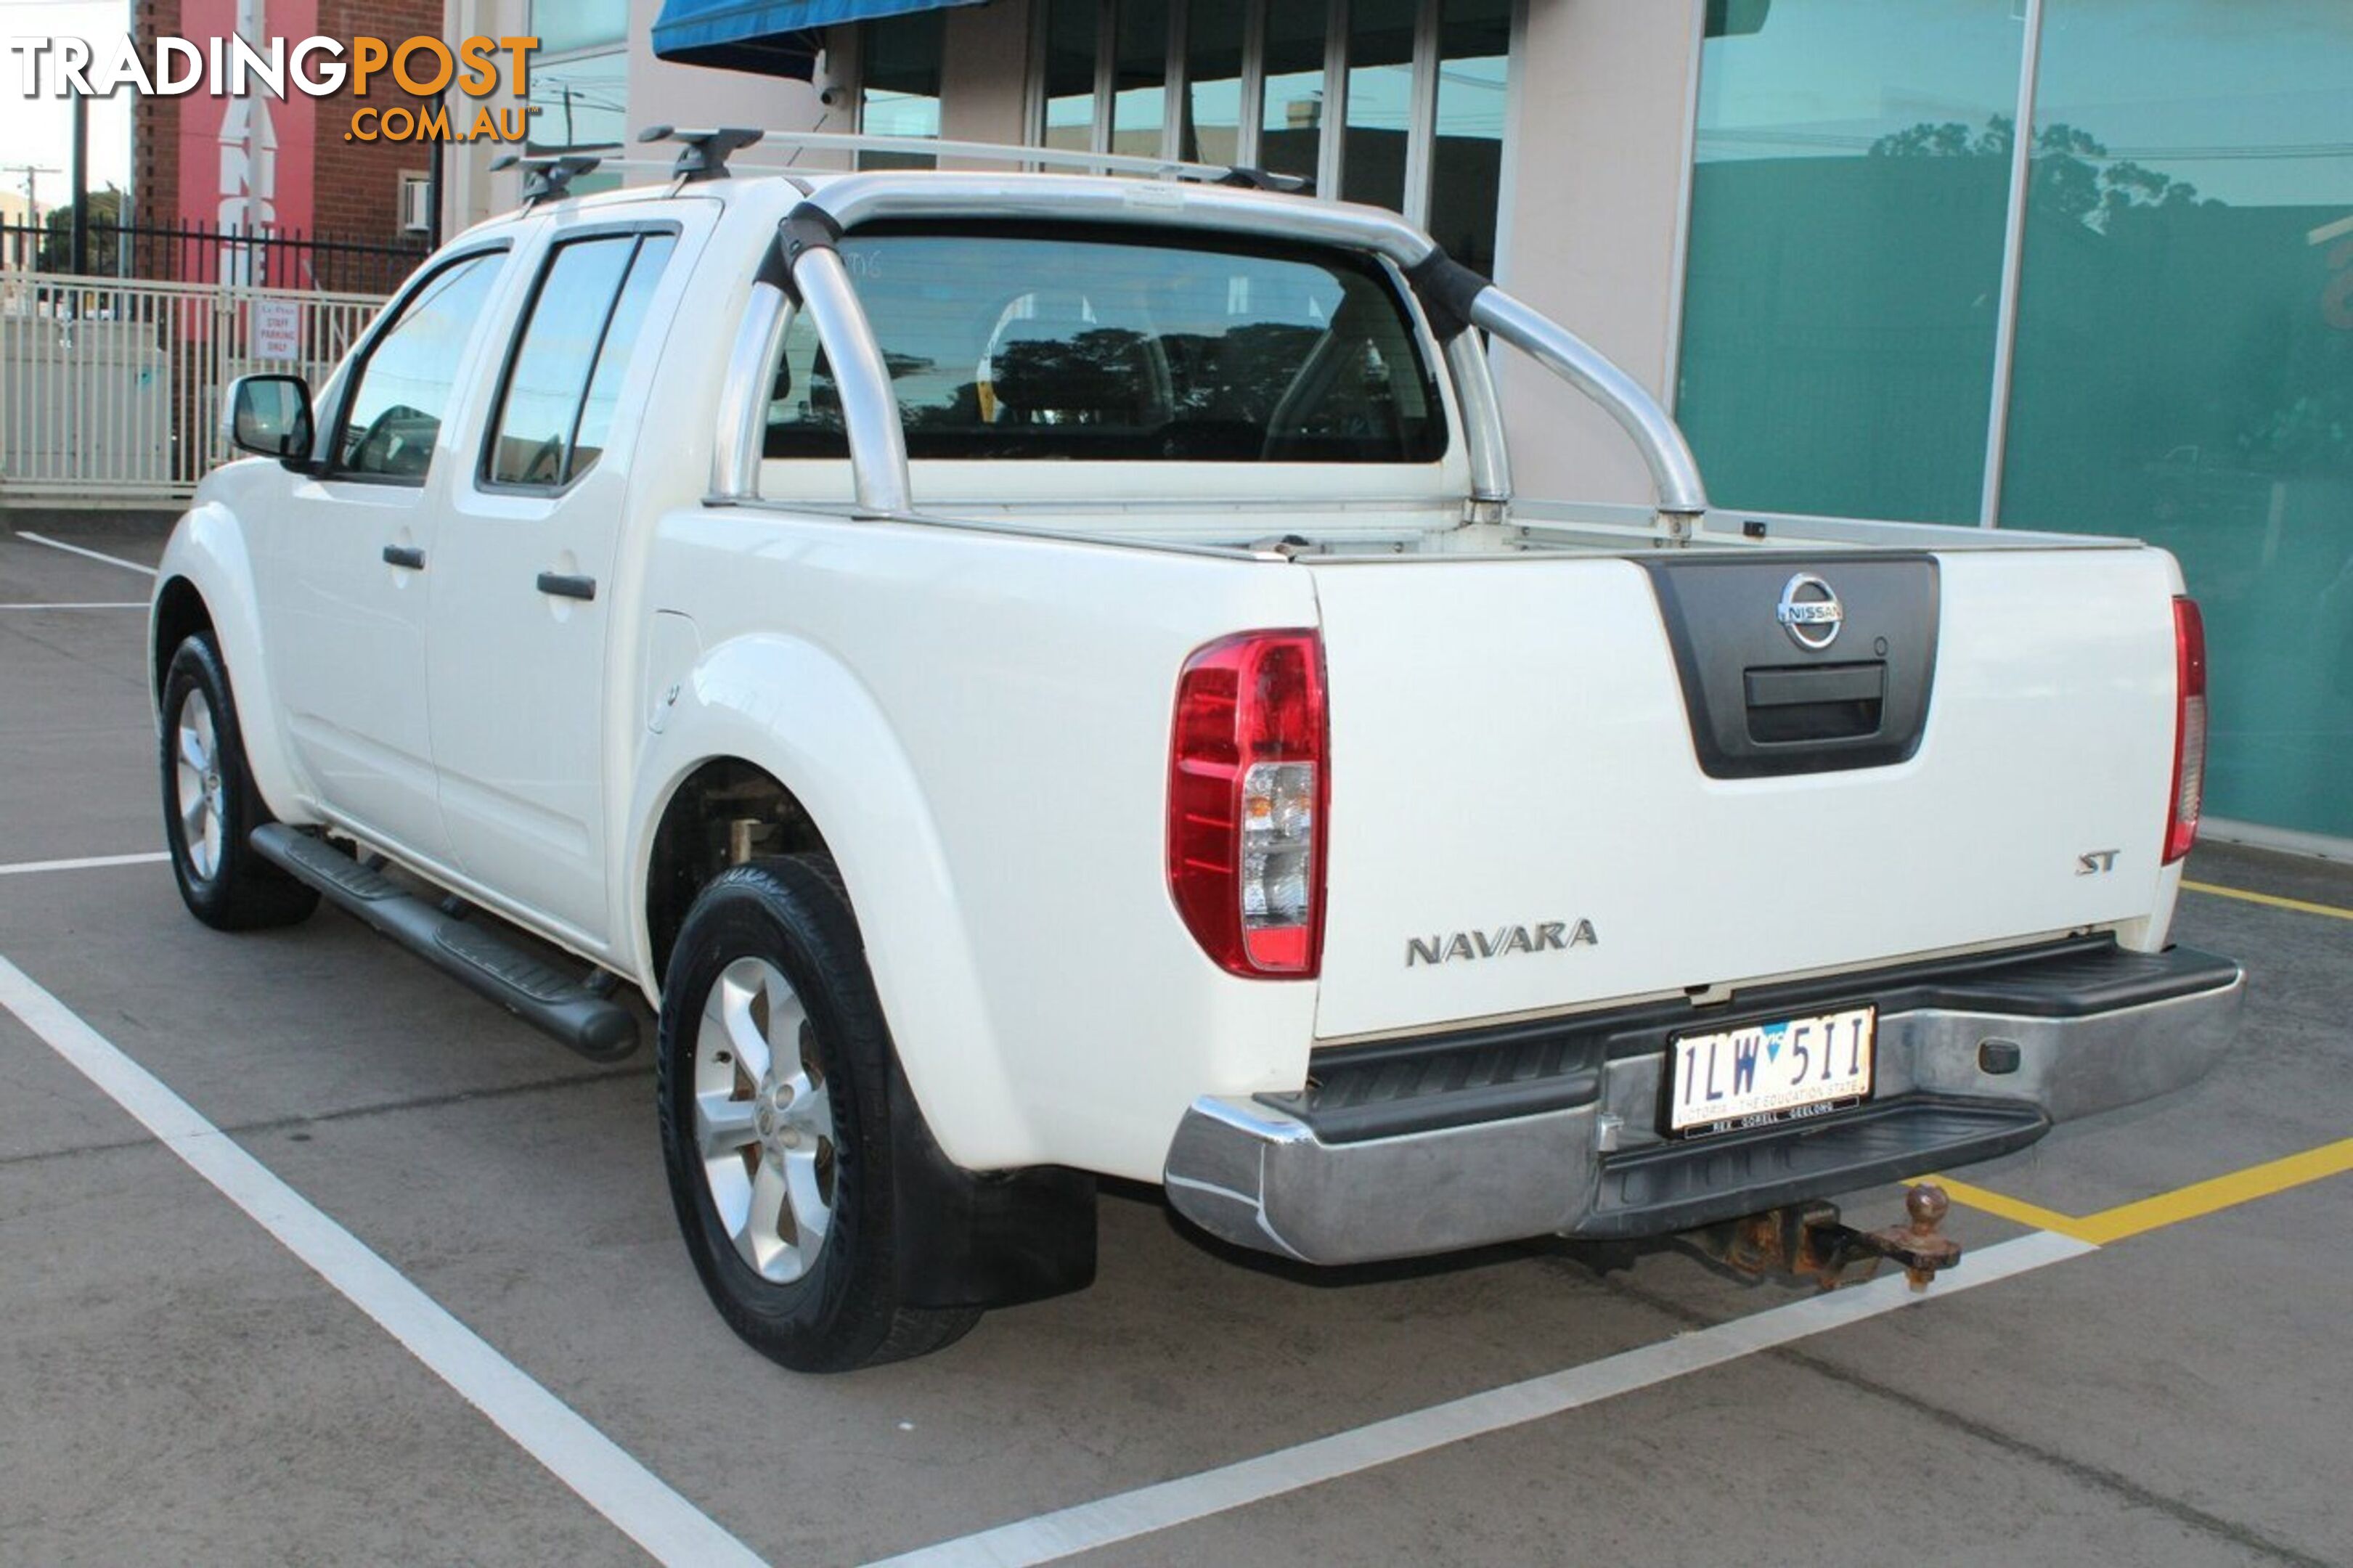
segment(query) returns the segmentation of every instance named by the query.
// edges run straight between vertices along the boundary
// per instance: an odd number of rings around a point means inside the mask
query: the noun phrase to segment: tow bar
[[[1788,1206],[1688,1232],[1683,1238],[1705,1257],[1742,1275],[1761,1278],[1777,1274],[1810,1281],[1824,1290],[1873,1278],[1883,1261],[1893,1260],[1903,1268],[1914,1290],[1925,1290],[1936,1273],[1959,1262],[1963,1248],[1939,1228],[1949,1208],[1949,1196],[1937,1185],[1924,1184],[1908,1188],[1905,1203],[1909,1223],[1866,1233],[1841,1223],[1837,1206],[1822,1201]]]

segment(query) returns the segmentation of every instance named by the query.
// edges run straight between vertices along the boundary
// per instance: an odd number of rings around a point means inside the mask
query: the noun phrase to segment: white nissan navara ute
[[[1801,1215],[1795,1251],[1818,1267],[1867,1251],[1926,1274],[1953,1253],[1917,1204],[1913,1241],[1828,1225],[1821,1198],[2016,1151],[2052,1127],[2193,1081],[2234,1035],[2241,967],[2167,942],[2200,801],[2206,689],[2200,617],[2168,554],[2135,542],[1712,511],[1683,437],[1640,384],[1389,212],[1292,195],[1252,174],[728,171],[754,132],[687,132],[673,180],[574,197],[578,159],[533,166],[524,209],[470,229],[427,261],[324,384],[248,376],[224,401],[239,460],[206,479],[164,554],[151,626],[168,848],[188,909],[224,930],[299,921],[322,896],[593,1058],[637,1045],[636,988],[658,1013],[657,1121],[686,1250],[727,1322],[787,1367],[839,1370],[941,1348],[993,1308],[1084,1287],[1093,1276],[1097,1178],[1145,1181],[1210,1237],[1310,1265],[1345,1265],[1541,1237],[1630,1239]],[[1607,409],[1648,464],[1656,509],[1588,508],[1515,493],[1489,348],[1530,355]]]

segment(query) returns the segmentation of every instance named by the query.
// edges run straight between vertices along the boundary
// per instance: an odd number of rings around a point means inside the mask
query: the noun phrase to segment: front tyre
[[[287,925],[305,919],[316,906],[319,895],[258,856],[248,842],[251,831],[270,818],[251,779],[225,665],[210,632],[200,632],[185,639],[174,653],[163,689],[160,761],[164,824],[172,865],[185,904],[198,920],[218,930],[236,931]]]
[[[980,1316],[975,1309],[925,1310],[902,1306],[896,1283],[890,1085],[892,1049],[848,901],[828,859],[809,856],[753,861],[717,877],[698,898],[683,923],[665,976],[656,1085],[664,1155],[673,1202],[691,1258],[715,1307],[734,1331],[763,1354],[799,1372],[843,1371],[925,1353],[959,1339]]]

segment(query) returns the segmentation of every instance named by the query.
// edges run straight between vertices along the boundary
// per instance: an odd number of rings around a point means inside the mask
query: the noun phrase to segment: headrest
[[[1145,411],[1154,402],[1150,363],[1141,334],[1123,329],[1031,319],[1008,323],[991,353],[991,373],[997,400],[1002,407],[1026,414],[1050,411],[1083,422],[1132,426],[1145,423]]]

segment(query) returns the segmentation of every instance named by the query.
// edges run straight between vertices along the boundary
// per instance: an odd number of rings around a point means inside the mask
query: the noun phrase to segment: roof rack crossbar
[[[728,151],[758,142],[801,151],[839,153],[854,163],[855,155],[863,153],[1009,163],[1044,168],[1071,168],[1245,184],[1263,189],[1283,190],[1304,187],[1299,177],[1201,163],[1083,150],[922,137],[723,127],[717,132],[681,131],[663,125],[640,132],[639,141],[733,136],[747,139],[729,144]],[[777,165],[758,165],[757,173],[781,172]]]
[[[857,154],[871,153],[953,160],[985,160],[1049,169],[1075,169],[1198,182],[1282,194],[1313,194],[1311,179],[1261,169],[1071,149],[919,137],[779,131],[746,127],[682,128],[663,124],[644,128],[635,138],[639,144],[668,141],[681,144],[672,162],[580,152],[533,157],[509,153],[489,165],[494,171],[520,167],[524,171],[523,206],[564,197],[573,178],[598,168],[665,171],[681,185],[744,174],[789,174],[792,163],[730,164],[733,153],[763,142],[797,150],[838,153],[854,168]]]
[[[1312,195],[1314,189],[1314,181],[1306,176],[1277,173],[1252,166],[1235,166],[1228,171],[1217,184],[1278,193]]]
[[[508,154],[493,161],[489,166],[492,172],[516,167],[524,170],[522,195],[525,208],[545,199],[561,199],[572,179],[595,170],[606,161],[595,155],[581,154],[533,157]]]
[[[682,145],[671,170],[676,177],[687,183],[728,177],[728,159],[733,153],[760,142],[767,133],[759,128],[721,127],[707,129],[683,129],[666,124],[646,127],[636,138],[641,144],[670,140]]]

